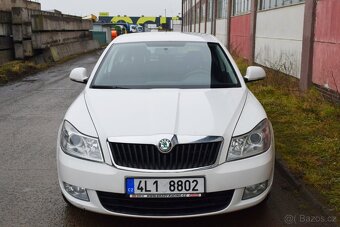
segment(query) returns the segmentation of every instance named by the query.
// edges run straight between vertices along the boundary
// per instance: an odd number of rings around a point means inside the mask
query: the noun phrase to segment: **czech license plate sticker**
[[[205,177],[196,177],[192,178],[126,178],[126,193],[132,198],[168,198],[191,197],[201,197],[203,193],[205,193]]]

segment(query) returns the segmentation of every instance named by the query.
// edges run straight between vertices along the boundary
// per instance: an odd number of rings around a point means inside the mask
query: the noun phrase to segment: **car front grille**
[[[189,198],[130,198],[124,194],[119,194],[104,192],[97,192],[98,197],[102,205],[106,210],[117,213],[134,215],[149,216],[172,216],[191,215],[215,212],[225,209],[230,203],[234,193],[233,189],[228,191],[216,192],[203,194],[203,197]]]
[[[182,144],[177,144],[168,154],[161,153],[155,145],[147,144],[116,143],[110,142],[110,147],[113,159],[115,164],[121,167],[150,170],[170,170],[191,169],[209,166],[215,164],[221,147],[222,141],[217,142]]]

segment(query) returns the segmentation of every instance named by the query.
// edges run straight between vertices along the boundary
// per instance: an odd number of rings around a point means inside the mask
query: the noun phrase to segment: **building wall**
[[[200,23],[200,31],[198,32],[202,33],[205,33],[205,23]]]
[[[196,30],[194,31],[198,33],[199,31],[199,24],[197,24],[199,23],[195,24]]]
[[[185,25],[187,26],[184,26],[184,30],[185,32],[189,32],[189,26]]]
[[[216,36],[222,43],[222,44],[226,46],[227,42],[227,19],[217,19],[216,22]]]
[[[212,26],[211,28],[212,24],[211,26],[212,23],[211,22],[207,22],[207,29],[206,33],[209,34],[211,34],[211,32]]]
[[[251,18],[250,14],[246,14],[244,15],[231,17],[230,26],[230,50],[231,52],[236,54],[241,57],[248,59],[250,58],[250,28]]]
[[[312,78],[313,82],[323,87],[329,88],[335,91],[340,92],[340,61],[339,57],[340,51],[340,0],[318,0],[316,11],[315,34],[313,64],[313,76]]]
[[[300,78],[303,31],[304,15],[304,4],[300,4],[258,12],[257,17],[256,31],[255,48],[255,62],[265,66],[279,70],[288,74]]]
[[[283,72],[300,79],[300,86],[303,91],[311,85],[311,80],[319,88],[326,88],[335,93],[340,95],[340,61],[338,57],[340,53],[340,0],[257,0],[258,5],[254,0],[227,0],[228,6],[225,10],[231,10],[231,15],[230,20],[216,20],[216,37],[224,44],[229,44],[229,50],[239,56],[252,61],[254,56],[255,63],[269,67]],[[214,22],[208,20],[206,26],[206,33],[212,34]],[[189,0],[183,0],[186,6],[185,15],[193,11]],[[212,13],[214,15],[222,14],[219,7],[217,11]],[[208,18],[208,10],[205,10],[205,18]],[[183,23],[193,22],[191,18]],[[194,31],[194,25],[187,31]],[[204,26],[201,26],[200,32],[204,32]],[[316,15],[314,15],[314,9],[316,9]]]

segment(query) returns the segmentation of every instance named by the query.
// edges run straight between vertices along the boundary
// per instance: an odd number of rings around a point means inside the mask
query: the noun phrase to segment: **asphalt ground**
[[[0,87],[0,226],[112,226],[131,226],[135,227],[150,226],[164,227],[169,226],[183,226],[187,227],[194,226],[276,226],[336,226],[335,217],[325,215],[322,210],[304,196],[280,171],[276,171],[272,192],[267,202],[258,206],[238,212],[223,215],[185,219],[146,219],[124,218],[112,216],[107,216],[88,212],[67,205],[62,198],[57,180],[56,151],[55,152],[58,128],[68,107],[83,89],[84,85],[72,82],[67,78],[72,68],[79,67],[86,67],[90,72],[99,57],[100,52],[94,52],[51,68],[47,70],[14,83]]]

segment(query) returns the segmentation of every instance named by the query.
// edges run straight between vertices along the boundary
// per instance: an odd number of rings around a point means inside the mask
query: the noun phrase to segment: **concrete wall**
[[[230,26],[230,51],[233,53],[237,54],[237,55],[246,59],[250,59],[250,31],[251,17],[250,13],[245,15],[231,17]]]
[[[216,22],[216,37],[221,41],[223,45],[226,45],[227,43],[227,29],[228,23],[227,19],[217,19]]]
[[[300,4],[281,8],[258,12],[257,17],[256,31],[255,48],[255,62],[281,71],[288,74],[299,78],[301,69],[302,40],[303,36],[304,8],[304,4]]]
[[[325,88],[329,88],[340,93],[340,61],[339,57],[340,53],[340,0],[319,0],[317,4],[316,13],[315,32],[313,64],[313,74],[312,78],[313,82]]]

